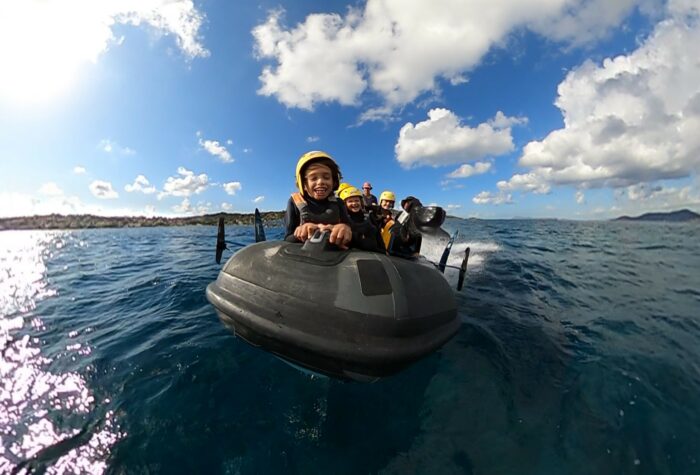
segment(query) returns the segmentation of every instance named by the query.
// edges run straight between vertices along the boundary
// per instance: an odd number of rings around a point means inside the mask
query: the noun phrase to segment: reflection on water
[[[83,247],[85,243],[64,232],[1,232],[0,240],[0,473],[29,473],[35,471],[50,473],[104,473],[109,450],[121,436],[115,425],[113,411],[106,411],[96,419],[96,408],[110,401],[96,401],[81,374],[70,369],[81,369],[80,360],[91,353],[90,346],[75,342],[59,350],[42,348],[42,335],[51,334],[51,329],[40,315],[34,314],[37,302],[57,295],[57,290],[52,288],[47,277],[47,262],[67,246]]]
[[[35,302],[40,299],[54,295],[55,291],[47,289],[45,261],[50,258],[55,249],[60,249],[64,244],[63,235],[56,233],[1,232],[0,237],[0,280],[0,314],[4,319],[7,315],[34,310]]]
[[[456,336],[440,350],[393,377],[373,384],[353,384],[301,374],[267,353],[232,337],[218,320],[203,291],[220,270],[214,263],[215,227],[199,227],[0,233],[0,473],[385,473],[518,473],[527,474],[650,473],[697,474],[700,449],[700,324],[697,317],[700,300],[698,224],[586,223],[558,221],[450,221],[450,232],[460,230],[448,264],[459,265],[467,247],[471,249],[466,287],[455,296],[463,324]],[[424,251],[431,260],[439,260],[445,244],[424,239]],[[254,242],[251,229],[232,226],[230,234],[236,242]],[[457,270],[449,268],[445,275],[453,285]],[[281,236],[284,230],[275,227],[267,236]]]

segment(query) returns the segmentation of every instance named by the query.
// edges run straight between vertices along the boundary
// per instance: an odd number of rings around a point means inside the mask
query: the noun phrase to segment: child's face
[[[333,178],[331,169],[325,165],[317,163],[313,163],[305,169],[304,184],[304,189],[308,195],[315,199],[320,200],[327,198],[332,193],[333,185]]]
[[[347,207],[351,212],[356,213],[360,211],[361,211],[361,201],[360,197],[356,196],[348,197],[345,201]]]
[[[394,208],[394,201],[386,200],[381,200],[380,203],[380,207],[387,210],[390,210]]]

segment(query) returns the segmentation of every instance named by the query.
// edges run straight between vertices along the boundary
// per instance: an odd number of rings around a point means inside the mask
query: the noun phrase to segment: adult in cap
[[[378,203],[377,197],[371,193],[372,186],[369,182],[365,182],[362,187],[362,199],[365,209],[369,209],[373,205],[377,205]]]
[[[419,199],[415,197],[409,195],[409,196],[402,200],[401,201],[401,206],[403,210],[410,213],[414,207],[418,207],[423,206]]]

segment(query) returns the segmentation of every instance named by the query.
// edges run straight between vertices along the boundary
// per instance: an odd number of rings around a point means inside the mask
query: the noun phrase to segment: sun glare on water
[[[89,356],[92,350],[89,344],[80,342],[81,336],[79,331],[70,332],[65,338],[68,343],[65,350],[50,352],[42,346],[42,339],[31,333],[49,331],[45,316],[34,312],[38,301],[55,297],[57,293],[47,280],[47,262],[55,252],[59,252],[66,246],[82,246],[70,233],[53,232],[5,231],[0,234],[0,460],[0,473],[45,473],[49,474],[72,473],[100,474],[106,471],[110,450],[123,435],[116,426],[114,412],[105,407],[110,401],[96,400],[84,374],[80,371],[51,368],[52,364],[60,360],[78,361]],[[67,423],[68,419],[82,421],[82,427]],[[58,451],[63,442],[64,448]]]

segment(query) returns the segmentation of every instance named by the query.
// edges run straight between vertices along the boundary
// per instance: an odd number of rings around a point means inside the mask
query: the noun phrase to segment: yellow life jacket
[[[391,228],[395,223],[394,219],[390,219],[381,229],[380,233],[385,246],[385,249],[389,250],[392,236]]]

